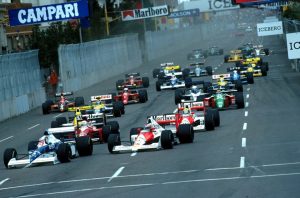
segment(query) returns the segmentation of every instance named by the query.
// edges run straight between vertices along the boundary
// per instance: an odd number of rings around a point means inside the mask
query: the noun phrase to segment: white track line
[[[245,166],[245,157],[242,156],[240,159],[240,168],[244,168]]]
[[[108,182],[109,182],[116,177],[122,172],[125,167],[123,167],[125,166],[121,167],[110,177],[112,178],[109,178]]]
[[[247,123],[244,123],[243,126],[243,130],[246,130],[247,128]]]
[[[28,128],[28,130],[30,130],[40,125],[41,124],[37,124],[33,126]]]
[[[59,114],[53,117],[54,118],[56,118],[62,115],[62,113]]]
[[[245,117],[249,116],[248,115],[248,111],[245,111]]]
[[[245,148],[246,146],[246,138],[242,138],[242,147]]]
[[[248,107],[249,106],[249,102],[246,102],[245,105],[245,107]]]
[[[178,110],[176,108],[173,112],[173,113],[177,113]]]
[[[213,68],[216,70],[219,68],[217,67]]]
[[[70,193],[78,193],[83,192],[100,190],[111,189],[122,189],[127,188],[138,187],[160,185],[164,185],[188,183],[203,182],[225,181],[232,180],[252,179],[263,178],[275,177],[292,176],[299,176],[300,172],[296,172],[292,173],[275,174],[263,175],[259,175],[244,177],[233,177],[213,178],[204,179],[188,180],[174,181],[159,183],[145,183],[141,184],[125,185],[113,186],[107,187],[89,188],[72,190],[64,191],[60,191],[36,194],[32,194],[20,196],[18,196],[19,198],[34,197],[39,197],[52,195],[60,195]]]
[[[14,137],[15,136],[12,136],[8,137],[4,139],[0,140],[0,143],[5,141]]]
[[[247,91],[250,91],[250,88],[247,88]]]
[[[132,157],[137,155],[137,152],[135,152],[131,154]]]
[[[0,182],[0,186],[6,182],[7,181],[11,179],[9,178],[7,178],[5,179]]]
[[[249,98],[249,94],[247,94],[246,96],[247,100]]]

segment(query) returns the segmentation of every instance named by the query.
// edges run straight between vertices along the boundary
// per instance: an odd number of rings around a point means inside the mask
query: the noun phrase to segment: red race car
[[[145,103],[148,99],[147,90],[129,90],[128,88],[124,88],[124,90],[119,92],[118,93],[114,98],[115,101],[122,101],[126,106],[126,104],[139,103]]]
[[[116,83],[116,88],[117,90],[121,90],[126,87],[131,89],[140,88],[145,88],[149,87],[149,78],[147,77],[140,77],[140,74],[138,73],[129,73],[125,75],[126,80],[118,80]]]

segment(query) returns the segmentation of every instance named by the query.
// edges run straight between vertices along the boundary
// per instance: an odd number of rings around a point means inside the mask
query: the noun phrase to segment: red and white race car
[[[114,98],[115,101],[120,101],[124,104],[141,103],[145,103],[148,99],[147,90],[129,90],[128,88],[124,88],[124,90],[119,92],[118,93]]]
[[[118,80],[116,83],[116,88],[117,90],[121,90],[126,87],[132,89],[141,88],[145,88],[149,87],[149,78],[147,77],[140,77],[140,74],[138,73],[129,73],[125,75],[126,80]]]

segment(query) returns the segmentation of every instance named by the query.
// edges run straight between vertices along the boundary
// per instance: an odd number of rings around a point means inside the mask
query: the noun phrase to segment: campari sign
[[[124,21],[128,21],[141,19],[148,18],[164,16],[169,15],[169,10],[167,5],[162,5],[164,6],[159,6],[146,8],[140,9],[130,10],[122,11],[122,20]]]
[[[81,1],[65,3],[63,4],[56,4],[27,8],[9,10],[9,16],[10,26],[26,25],[47,22],[58,21],[71,19],[82,18],[89,16],[87,0],[81,0]]]

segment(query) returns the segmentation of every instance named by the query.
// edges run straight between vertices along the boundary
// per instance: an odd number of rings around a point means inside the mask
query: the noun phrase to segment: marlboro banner
[[[122,20],[124,21],[128,21],[141,19],[148,18],[164,16],[169,15],[169,10],[167,5],[162,5],[164,6],[160,6],[145,8],[132,10],[128,10],[122,11]]]

